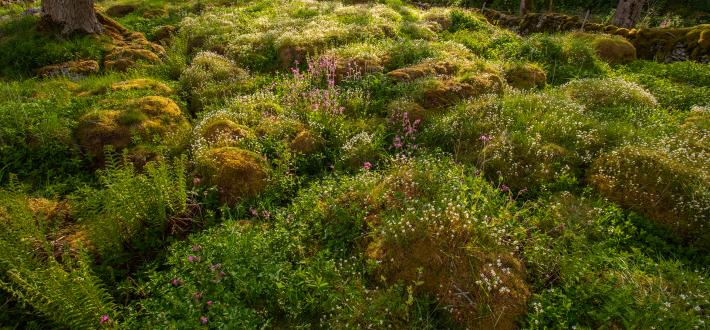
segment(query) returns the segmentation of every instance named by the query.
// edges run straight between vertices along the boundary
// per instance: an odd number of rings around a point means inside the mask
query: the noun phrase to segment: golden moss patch
[[[519,89],[530,89],[542,87],[545,85],[547,77],[545,71],[539,66],[535,64],[525,63],[521,64],[514,64],[506,67],[505,74],[506,81],[513,87]]]
[[[610,64],[625,64],[633,61],[637,58],[636,49],[633,44],[621,37],[596,37],[592,43],[593,46],[597,54],[601,59]]]
[[[136,145],[137,140],[143,143],[159,142],[171,136],[178,136],[189,129],[189,125],[176,103],[170,99],[158,96],[147,96],[124,104],[122,110],[95,110],[81,117],[77,131],[77,137],[83,149],[101,161],[103,157],[105,147],[110,146],[117,151]]]
[[[209,183],[218,187],[221,201],[225,203],[232,204],[237,202],[242,199],[256,196],[256,195],[264,190],[267,184],[268,175],[267,166],[262,157],[255,153],[242,149],[231,147],[222,147],[207,151],[203,157],[199,160],[201,171]]]
[[[412,81],[424,77],[434,75],[454,75],[460,68],[458,64],[452,62],[442,61],[428,61],[404,68],[396,69],[386,74],[391,78],[400,81]]]
[[[46,66],[38,70],[38,74],[43,77],[63,76],[74,75],[88,75],[98,73],[99,69],[99,65],[97,61],[93,60],[78,60],[76,61],[71,61],[59,64]]]
[[[111,90],[115,91],[138,90],[151,90],[161,95],[169,95],[173,93],[173,90],[168,86],[161,82],[151,79],[134,79],[111,84]]]
[[[316,135],[309,130],[303,130],[298,133],[290,143],[290,148],[294,151],[298,153],[306,154],[310,154],[316,152],[323,144],[322,138]]]

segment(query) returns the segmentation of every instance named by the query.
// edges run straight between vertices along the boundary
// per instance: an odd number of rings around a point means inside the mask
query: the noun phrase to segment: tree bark
[[[521,16],[526,14],[527,13],[531,10],[532,10],[533,4],[533,0],[520,0],[520,8],[519,13]]]
[[[70,34],[74,32],[81,32],[91,34],[102,34],[103,28],[96,16],[93,0],[42,0],[42,14],[52,22],[61,26],[63,34]]]
[[[644,0],[619,0],[615,14],[612,23],[614,25],[625,28],[630,28],[634,27],[640,18],[642,8],[644,4]]]

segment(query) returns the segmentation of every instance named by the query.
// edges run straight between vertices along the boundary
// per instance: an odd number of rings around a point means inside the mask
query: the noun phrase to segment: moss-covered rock
[[[437,75],[452,75],[458,72],[459,68],[459,65],[455,63],[446,61],[427,61],[407,67],[394,70],[387,73],[387,76],[395,80],[403,82],[411,81],[428,76]]]
[[[99,71],[99,65],[97,61],[93,60],[78,60],[76,61],[71,61],[59,64],[51,65],[40,68],[38,71],[39,76],[44,77],[67,76],[86,76],[98,73]]]
[[[207,179],[208,183],[218,187],[221,201],[228,204],[233,204],[243,199],[253,197],[263,191],[267,187],[268,173],[267,164],[261,156],[255,153],[242,149],[231,147],[223,147],[209,150],[198,160],[201,173]]]
[[[189,124],[176,103],[170,99],[158,96],[148,96],[122,104],[119,110],[96,110],[88,113],[80,118],[76,134],[80,145],[85,151],[98,160],[99,164],[103,162],[104,149],[110,145],[117,152],[127,148],[136,147],[141,144],[153,145],[163,143],[174,144],[178,143],[173,138],[180,139],[189,129]]]
[[[486,73],[477,73],[473,74],[469,74],[463,77],[457,78],[434,79],[426,81],[419,87],[415,98],[419,104],[428,109],[446,107],[468,98],[475,97],[491,93],[498,93],[502,90],[504,83],[500,77],[494,74]]]
[[[637,55],[636,52],[636,47],[627,40],[622,37],[609,37],[597,36],[592,43],[597,55],[606,62],[610,64],[626,64],[635,60]]]
[[[545,86],[547,77],[545,71],[539,65],[528,63],[517,63],[507,66],[505,69],[505,77],[508,84],[517,89],[531,89]]]
[[[314,133],[310,130],[302,130],[292,139],[289,145],[292,150],[298,153],[305,154],[311,154],[319,150],[323,146],[324,142],[322,138]]]
[[[153,79],[145,78],[138,79],[133,79],[115,83],[111,85],[111,90],[114,91],[142,90],[150,90],[160,95],[167,96],[172,94],[173,92],[172,88],[161,82]]]

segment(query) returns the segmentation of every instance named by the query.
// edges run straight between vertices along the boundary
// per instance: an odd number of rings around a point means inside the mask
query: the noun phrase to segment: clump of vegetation
[[[629,146],[615,151],[597,160],[591,170],[589,181],[608,198],[647,216],[661,225],[670,229],[684,239],[704,247],[708,236],[707,224],[709,219],[707,211],[710,207],[710,192],[706,184],[709,178],[707,168],[689,166],[681,160],[660,150]]]
[[[208,150],[198,161],[202,174],[206,179],[208,183],[218,187],[220,197],[224,203],[234,203],[244,198],[254,197],[259,193],[263,191],[266,186],[268,177],[268,170],[267,166],[261,157],[257,154],[242,149],[231,147],[222,147]]]
[[[505,73],[505,77],[508,83],[513,87],[519,89],[531,89],[545,86],[547,78],[545,71],[537,65],[528,63],[516,63],[506,68]]]
[[[119,104],[126,109],[118,110],[96,110],[88,113],[81,118],[76,133],[80,144],[89,155],[96,158],[100,165],[103,161],[104,151],[108,147],[116,151],[121,151],[127,148],[142,147],[164,143],[174,147],[179,146],[189,126],[179,107],[170,99],[158,96],[149,96],[130,101],[126,104]]]
[[[248,83],[248,73],[242,69],[237,67],[232,61],[220,55],[209,52],[203,52],[196,55],[189,66],[182,74],[180,80],[183,87],[190,95],[190,102],[191,112],[195,113],[203,110],[205,106],[219,99],[234,95]]]
[[[63,35],[34,12],[0,0],[0,241],[0,323],[16,328],[411,328],[415,329],[682,328],[705,328],[708,317],[710,170],[710,72],[705,56],[707,26],[663,29],[621,29],[553,13],[532,14],[519,18],[486,9],[504,4],[498,1],[484,3],[443,1],[434,7],[408,1],[208,0],[182,2],[113,0],[101,3],[94,30],[103,36]]]
[[[620,79],[582,79],[569,82],[562,87],[573,99],[593,110],[621,107],[637,109],[650,108],[657,106],[657,100],[652,94],[636,84]]]

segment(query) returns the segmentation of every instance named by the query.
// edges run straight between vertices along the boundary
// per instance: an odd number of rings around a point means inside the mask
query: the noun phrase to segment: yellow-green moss
[[[298,153],[305,154],[310,154],[315,152],[321,148],[324,142],[321,137],[317,136],[309,130],[303,130],[298,133],[290,143],[290,148],[294,151]]]
[[[594,38],[592,45],[594,48],[596,53],[601,59],[610,64],[624,64],[632,62],[637,58],[636,49],[629,41],[619,36],[616,37],[602,36],[601,35]]]
[[[116,91],[139,90],[152,90],[160,95],[164,95],[166,96],[172,94],[173,92],[172,88],[163,83],[153,79],[147,79],[143,78],[141,79],[134,79],[115,83],[111,85],[111,90]]]
[[[268,176],[268,170],[265,162],[260,155],[249,151],[233,147],[224,147],[209,150],[199,160],[199,166],[202,173],[209,183],[218,187],[221,202],[229,204],[233,204],[245,198],[254,197],[266,188]]]
[[[539,65],[528,63],[518,63],[516,64],[508,65],[505,70],[506,81],[513,87],[519,89],[530,89],[542,87],[545,85],[547,77],[545,72]]]
[[[137,137],[143,143],[153,143],[155,139],[163,140],[171,136],[179,136],[189,130],[189,125],[177,104],[170,99],[159,96],[148,96],[120,105],[124,109],[116,110],[95,110],[81,117],[79,123],[77,131],[77,137],[82,148],[99,160],[103,159],[104,150],[105,146],[111,146],[116,152],[134,145]]]
[[[445,61],[427,61],[407,67],[394,70],[388,73],[387,76],[398,81],[412,81],[424,77],[434,75],[454,75],[461,67],[456,63]]]

